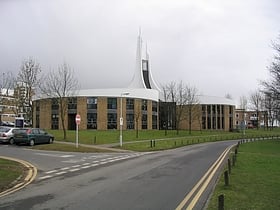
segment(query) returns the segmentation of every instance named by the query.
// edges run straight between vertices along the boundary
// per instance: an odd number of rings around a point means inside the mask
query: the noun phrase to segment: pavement
[[[21,164],[26,168],[27,172],[27,173],[22,174],[26,177],[21,178],[21,180],[20,182],[16,182],[8,189],[2,192],[0,192],[0,198],[4,196],[8,195],[23,188],[29,184],[36,178],[37,174],[37,168],[29,162],[13,158],[8,157],[0,156],[0,158],[10,160],[17,162]],[[129,153],[127,152],[132,152],[134,151],[125,150],[111,147],[116,146],[119,144],[101,145],[94,145],[82,144],[78,144],[81,146],[85,147],[89,147],[98,149],[106,151],[115,152],[124,152]],[[56,143],[66,144],[75,145],[75,143],[70,142],[66,142],[56,141]]]

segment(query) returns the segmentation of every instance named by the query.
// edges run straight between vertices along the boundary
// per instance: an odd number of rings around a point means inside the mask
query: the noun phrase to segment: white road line
[[[41,180],[53,177],[53,176],[48,175],[48,176],[39,177],[38,179]]]
[[[65,167],[63,168],[59,169],[61,170],[67,170],[71,168],[69,167]]]
[[[63,156],[59,156],[65,158],[74,157],[74,155],[61,155]]]
[[[54,173],[58,171],[59,170],[54,170],[46,172],[46,174]]]
[[[67,167],[62,168],[57,170],[53,170],[45,172],[45,174],[53,174],[53,175],[48,175],[41,177],[37,178],[40,180],[51,178],[55,175],[59,175],[66,174],[66,173],[78,171],[83,169],[87,169],[93,167],[100,166],[98,165],[103,165],[114,162],[140,156],[144,154],[138,153],[136,154],[126,155],[115,157],[108,157],[108,156],[110,155],[96,156],[90,156],[91,158],[96,157],[107,157],[107,158],[102,159],[100,160],[96,160],[91,162],[87,162],[79,165],[75,165]],[[72,155],[64,155],[63,157],[72,157]],[[44,155],[48,155],[46,154],[41,154]],[[61,162],[65,162],[67,161],[63,161]],[[36,153],[39,154],[41,153]],[[59,156],[61,157],[63,156]]]
[[[73,172],[81,170],[81,168],[77,168],[69,170],[71,172]]]
[[[91,167],[94,167],[99,165],[101,164],[92,164]]]
[[[89,165],[91,163],[83,163],[85,164],[81,164],[84,165]]]
[[[67,173],[67,171],[62,171],[54,174],[58,175],[61,175]]]
[[[87,165],[89,166],[84,166],[80,168],[85,169],[92,167],[91,165]]]

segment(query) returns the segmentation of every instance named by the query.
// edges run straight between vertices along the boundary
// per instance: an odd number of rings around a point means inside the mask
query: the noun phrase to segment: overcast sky
[[[237,102],[242,94],[247,96],[249,92],[258,89],[259,81],[268,77],[267,67],[271,61],[274,52],[271,47],[271,41],[276,39],[280,33],[280,0],[274,0],[111,0],[0,0],[0,72],[12,71],[17,74],[23,60],[32,57],[40,63],[44,73],[66,62],[74,69],[83,89],[92,88],[126,87],[132,78],[135,70],[136,43],[138,34],[141,27],[143,41],[147,43],[151,61],[152,75],[159,85],[180,80],[197,88],[201,94],[216,96],[224,96],[229,92]]]

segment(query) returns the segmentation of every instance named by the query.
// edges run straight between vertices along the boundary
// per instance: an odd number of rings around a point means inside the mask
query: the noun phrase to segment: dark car
[[[49,143],[53,143],[54,139],[54,136],[51,134],[42,129],[36,128],[20,128],[22,129],[17,129],[14,135],[14,143],[18,145],[19,144],[27,144],[31,146],[35,145],[33,144]]]
[[[8,143],[13,144],[14,142],[14,133],[17,128],[8,127],[4,126],[0,126],[0,142],[4,143]]]

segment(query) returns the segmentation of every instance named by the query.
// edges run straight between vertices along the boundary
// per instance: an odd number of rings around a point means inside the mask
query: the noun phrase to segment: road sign
[[[81,118],[79,114],[77,114],[75,118],[76,124],[79,125],[81,121]]]

